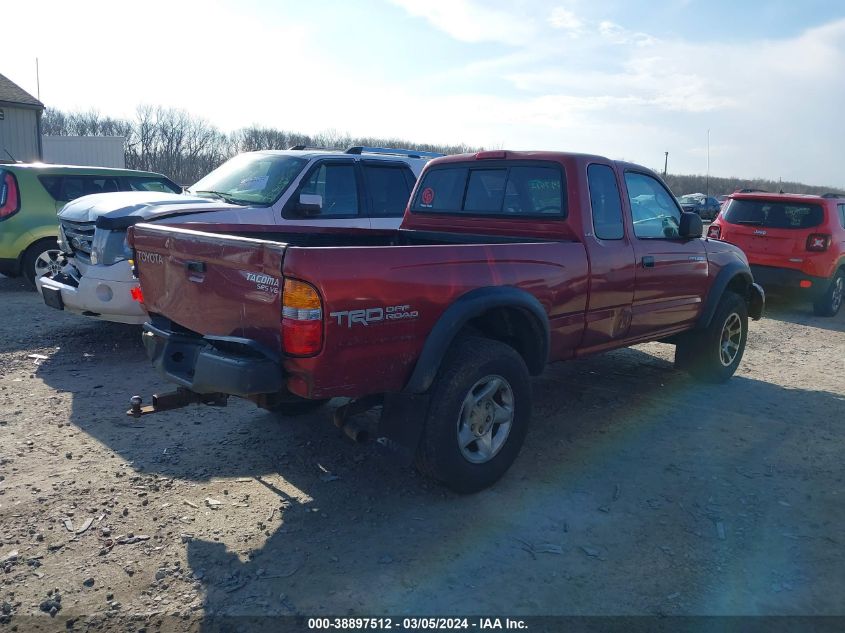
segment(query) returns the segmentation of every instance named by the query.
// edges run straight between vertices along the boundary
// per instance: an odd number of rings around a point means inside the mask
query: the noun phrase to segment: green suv
[[[23,276],[34,289],[37,277],[60,269],[60,252],[57,245],[58,228],[57,213],[66,203],[85,195],[121,191],[154,191],[170,193],[182,193],[182,188],[161,174],[133,170],[61,165],[13,163],[0,165],[0,273],[9,276]]]

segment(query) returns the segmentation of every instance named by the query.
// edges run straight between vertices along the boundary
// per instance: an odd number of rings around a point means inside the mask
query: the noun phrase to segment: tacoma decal
[[[335,319],[338,325],[346,324],[347,328],[352,328],[353,324],[360,324],[366,326],[375,323],[387,321],[408,320],[412,320],[419,317],[419,311],[411,309],[411,305],[397,305],[398,306],[375,307],[356,310],[332,312],[329,316]]]
[[[278,294],[280,284],[279,279],[266,274],[242,271],[247,281],[254,283],[257,290],[274,294]]]

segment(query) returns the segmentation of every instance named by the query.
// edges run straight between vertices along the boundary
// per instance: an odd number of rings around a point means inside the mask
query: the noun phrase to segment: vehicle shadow
[[[133,470],[197,485],[222,479],[251,478],[251,499],[269,494],[275,501],[268,514],[247,524],[232,511],[220,532],[231,537],[225,545],[209,532],[183,535],[190,575],[204,587],[204,630],[267,628],[269,618],[300,615],[480,614],[837,613],[845,609],[842,543],[835,539],[823,561],[811,547],[845,519],[844,505],[829,503],[817,491],[836,489],[841,470],[841,395],[787,388],[741,375],[722,386],[696,384],[653,350],[667,348],[656,344],[552,366],[534,381],[534,414],[526,445],[512,470],[495,487],[473,496],[458,496],[406,469],[397,468],[378,447],[353,445],[329,424],[327,410],[283,422],[243,401],[222,409],[196,407],[152,416],[137,424],[122,417],[129,395],[169,388],[149,368],[136,341],[88,341],[94,358],[120,370],[96,374],[96,365],[72,367],[84,348],[70,342],[38,371],[53,388],[75,392],[70,422],[131,463]],[[771,595],[771,573],[803,582],[789,597]],[[800,504],[770,507],[772,493],[806,495]],[[812,579],[799,569],[802,555],[815,561]],[[825,440],[798,457],[795,446],[807,446],[809,435]],[[655,571],[640,588],[629,585],[649,567]],[[666,595],[684,594],[684,605],[666,604]],[[783,533],[807,536],[807,540],[788,540]],[[103,387],[89,394],[94,379]],[[251,535],[250,546],[234,547]],[[809,454],[815,469],[805,467]]]
[[[820,317],[814,315],[812,304],[807,300],[787,295],[775,295],[767,294],[766,299],[765,318],[839,332],[845,332],[845,309],[840,310],[839,314],[833,317]]]
[[[68,345],[81,354],[89,353],[95,348],[131,346],[140,349],[140,327],[104,322],[47,307],[38,293],[32,290],[21,280],[0,276],[0,346],[0,353],[16,352],[21,350],[42,352],[51,355]],[[91,357],[83,356],[80,360],[86,359]]]

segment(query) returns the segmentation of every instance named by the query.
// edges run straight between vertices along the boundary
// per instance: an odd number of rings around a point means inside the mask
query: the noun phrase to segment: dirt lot
[[[845,465],[845,313],[834,319],[813,318],[807,305],[770,302],[769,318],[751,325],[750,344],[738,375],[727,386],[701,386],[671,368],[672,348],[655,343],[587,360],[554,365],[534,381],[535,413],[526,446],[508,476],[490,491],[460,498],[394,463],[377,445],[355,446],[329,423],[329,409],[298,419],[280,419],[241,401],[222,409],[196,407],[131,421],[124,414],[129,396],[170,389],[148,368],[136,327],[104,324],[51,310],[14,280],[0,278],[0,566],[0,615],[10,627],[64,630],[68,618],[84,625],[154,626],[166,616],[175,628],[195,629],[214,614],[845,614]]]

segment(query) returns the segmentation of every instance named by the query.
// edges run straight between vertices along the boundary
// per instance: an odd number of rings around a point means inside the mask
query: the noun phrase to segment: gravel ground
[[[382,614],[845,615],[845,490],[842,448],[845,441],[845,312],[832,320],[813,317],[808,306],[771,301],[768,318],[751,325],[750,343],[737,376],[724,386],[701,386],[671,367],[672,348],[655,343],[552,367],[533,381],[536,407],[526,446],[509,474],[492,489],[473,496],[459,497],[395,464],[377,445],[354,445],[330,424],[330,407],[299,419],[280,419],[243,401],[223,409],[192,407],[134,421],[124,415],[129,396],[171,389],[147,366],[136,327],[106,324],[51,310],[14,280],[0,278],[0,566],[0,628],[56,630],[102,627],[201,629],[208,616],[237,614],[378,615]]]

